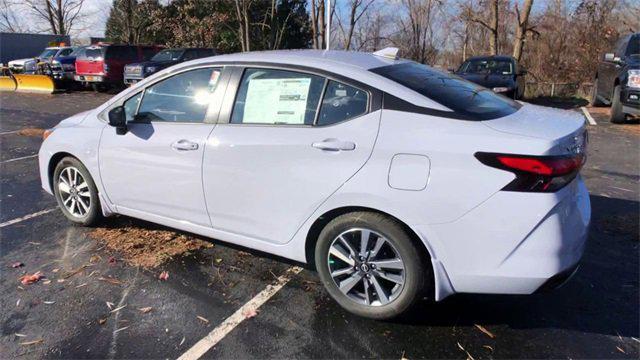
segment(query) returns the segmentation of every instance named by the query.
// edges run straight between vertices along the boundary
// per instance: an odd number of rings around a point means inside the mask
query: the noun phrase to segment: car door
[[[370,156],[379,128],[380,114],[378,101],[382,97],[375,90],[351,83],[305,72],[282,69],[256,67],[236,70],[230,82],[218,125],[209,138],[203,159],[203,177],[205,197],[213,228],[258,240],[276,243],[287,243],[303,223],[323,202],[361,168]]]
[[[205,208],[201,177],[202,163],[205,141],[214,127],[226,83],[221,78],[222,69],[218,67],[202,67],[183,71],[156,82],[124,102],[128,131],[123,135],[118,135],[114,128],[107,127],[103,130],[99,150],[100,175],[109,200],[123,213],[135,212],[160,216],[180,221],[210,227],[210,221]]]
[[[603,59],[602,63],[599,70],[598,85],[598,94],[606,99],[611,100],[612,98],[614,85],[617,74],[620,67],[619,63],[611,60],[607,60]],[[623,38],[616,45],[614,52],[614,57],[620,57],[626,42]]]

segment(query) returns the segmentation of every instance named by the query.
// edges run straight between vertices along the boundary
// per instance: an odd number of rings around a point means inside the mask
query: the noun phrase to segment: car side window
[[[183,56],[183,61],[187,61],[195,59],[198,57],[197,54],[196,50],[186,50]]]
[[[334,124],[352,118],[359,116],[367,112],[368,104],[368,93],[360,89],[331,80],[328,83],[322,102],[319,115],[317,121],[317,125],[321,126]]]
[[[126,121],[129,122],[134,120],[135,115],[138,108],[138,105],[142,96],[142,92],[140,92],[126,100],[123,105],[125,111]]]
[[[325,80],[323,77],[299,72],[271,69],[256,69],[245,69],[236,97],[230,122],[237,124],[303,125],[313,125]]]
[[[200,123],[204,122],[207,109],[214,99],[214,94],[221,72],[221,68],[202,68],[177,74],[148,87],[144,92],[138,112],[135,117],[136,121],[190,122],[195,123]]]
[[[73,51],[73,49],[65,49],[60,52],[59,56],[66,56],[72,53]]]

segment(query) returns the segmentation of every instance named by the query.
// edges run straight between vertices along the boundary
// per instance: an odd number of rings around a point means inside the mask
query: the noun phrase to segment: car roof
[[[493,56],[477,56],[471,57],[466,61],[473,60],[503,60],[512,61],[516,60],[513,57],[504,55],[497,55]]]
[[[306,67],[346,77],[361,82],[390,93],[415,105],[446,111],[449,109],[422,95],[387,78],[369,71],[370,69],[397,64],[409,63],[409,60],[384,57],[363,52],[332,50],[272,50],[219,55],[201,58],[185,62],[161,72],[158,74],[196,65],[217,64],[215,63],[235,65],[254,64],[265,66],[273,65]]]

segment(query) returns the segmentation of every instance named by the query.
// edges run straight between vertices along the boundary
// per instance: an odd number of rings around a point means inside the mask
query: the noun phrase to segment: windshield
[[[58,51],[58,49],[46,49],[37,57],[40,58],[50,58],[54,56]]]
[[[512,75],[513,73],[513,69],[512,62],[508,60],[480,59],[470,60],[464,63],[461,67],[461,73],[493,74]]]
[[[628,56],[636,55],[640,55],[640,36],[636,35],[632,36],[627,47],[626,54]]]
[[[84,54],[86,47],[78,47],[70,54],[68,55],[74,57],[78,57],[84,55]]]
[[[174,61],[179,60],[184,50],[163,50],[152,57],[151,60],[160,62],[163,61]]]
[[[371,69],[370,71],[383,76],[415,91],[467,118],[479,120],[493,119],[509,115],[517,111],[521,107],[518,103],[495,93],[490,90],[465,80],[455,75],[442,72],[421,64],[413,62],[409,62],[396,65],[392,65]]]

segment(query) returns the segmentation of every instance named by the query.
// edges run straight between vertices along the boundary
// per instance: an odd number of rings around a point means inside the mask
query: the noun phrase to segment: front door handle
[[[199,146],[198,145],[197,143],[184,139],[175,142],[171,145],[172,149],[179,151],[190,151],[197,150]]]
[[[330,138],[331,139],[326,139],[320,142],[316,142],[312,143],[312,147],[322,150],[329,151],[351,151],[355,149],[356,145],[354,142],[346,141]]]

